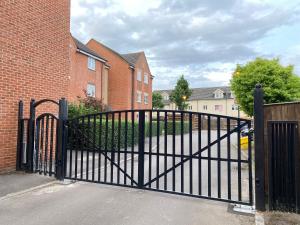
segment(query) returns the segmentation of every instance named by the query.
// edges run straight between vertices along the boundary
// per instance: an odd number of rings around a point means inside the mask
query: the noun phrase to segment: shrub
[[[157,123],[156,121],[152,121],[152,136],[157,136]],[[151,123],[147,122],[145,124],[145,137],[149,137],[150,135],[150,124]],[[160,123],[159,131],[159,135],[162,135],[164,128],[162,124]]]
[[[88,96],[86,91],[84,89],[85,97],[83,98],[78,97],[79,101],[78,103],[70,103],[68,106],[68,118],[71,119],[84,115],[96,113],[101,112],[108,111],[108,106],[102,103],[102,100],[94,97]]]
[[[69,143],[76,141],[76,144],[81,146],[85,148],[93,147],[94,140],[95,138],[95,143],[96,147],[100,147],[103,151],[107,144],[107,149],[109,152],[112,148],[112,144],[114,144],[114,149],[117,149],[119,144],[118,140],[119,136],[119,122],[117,121],[114,122],[114,129],[112,129],[112,122],[110,119],[107,124],[107,130],[106,127],[106,119],[102,120],[102,129],[100,129],[100,121],[96,119],[95,128],[94,126],[94,122],[91,118],[90,127],[86,120],[84,125],[78,124],[76,128],[70,126],[69,133]],[[137,144],[138,140],[138,124],[134,122],[134,126],[132,130],[132,125],[131,121],[128,121],[128,125],[127,134],[125,138],[125,121],[122,121],[120,125],[120,148],[125,148],[125,139],[127,142],[127,147],[131,147],[133,143],[133,145]],[[134,130],[134,138],[132,144],[132,136],[133,132]]]
[[[127,127],[127,135],[125,136],[126,121],[121,121],[120,128],[120,144],[119,141],[119,122],[117,121],[114,122],[114,129],[112,129],[112,121],[113,120],[109,119],[106,128],[106,117],[103,117],[102,121],[101,130],[100,127],[100,120],[97,118],[94,126],[94,121],[91,117],[89,126],[87,118],[84,124],[76,124],[70,123],[68,136],[69,134],[69,148],[76,143],[81,149],[86,150],[88,149],[93,150],[93,146],[95,142],[96,148],[101,148],[102,151],[107,147],[108,152],[112,150],[112,144],[114,145],[114,149],[118,149],[119,145],[122,150],[125,146],[127,140],[127,148],[130,148],[138,143],[139,131],[137,122],[135,122],[132,128],[132,122],[128,120]],[[175,134],[177,135],[181,134],[181,122],[176,120],[175,125]],[[167,124],[167,134],[172,136],[173,132],[173,124],[170,120]],[[152,137],[157,136],[157,122],[153,120],[152,125]],[[145,137],[150,137],[150,123],[146,121],[145,126]],[[159,135],[162,135],[164,130],[164,121],[160,121]],[[184,122],[184,134],[189,132],[189,122]]]
[[[175,121],[175,135],[177,135],[181,134],[181,121]],[[169,121],[167,123],[167,134],[169,135],[173,135],[173,122]],[[184,134],[189,132],[189,124],[188,122],[184,122],[183,125],[183,129],[184,127],[183,132]]]
[[[78,117],[82,115],[90,114],[98,112],[93,108],[91,108],[87,107],[80,103],[81,104],[77,104],[71,103],[68,105],[68,118],[71,119]]]

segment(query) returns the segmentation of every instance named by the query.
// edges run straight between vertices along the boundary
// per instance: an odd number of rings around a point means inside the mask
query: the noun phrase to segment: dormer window
[[[224,98],[224,92],[220,90],[216,90],[214,93],[214,98],[218,99],[223,98]]]
[[[168,95],[164,95],[164,100],[167,100],[165,101],[169,100],[169,96]]]

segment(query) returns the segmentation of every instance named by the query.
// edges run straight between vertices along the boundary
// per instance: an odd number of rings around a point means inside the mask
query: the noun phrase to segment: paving
[[[38,174],[32,174],[21,172],[15,172],[13,173],[0,175],[0,198],[12,193],[14,193],[22,191],[41,185],[51,182],[55,181],[54,177],[43,176]]]
[[[83,182],[67,183],[54,182],[53,178],[36,174],[21,174],[18,173],[5,176],[0,176],[0,191],[2,198],[0,196],[0,224],[11,225],[18,224],[35,225],[39,224],[90,225],[102,224],[107,225],[199,225],[216,225],[255,224],[254,216],[234,213],[231,205],[227,203],[182,196],[144,190]],[[222,169],[222,188],[223,198],[227,196],[226,176],[227,172],[227,166],[223,164]],[[243,180],[243,198],[247,199],[248,193],[247,177],[245,176]],[[91,177],[91,172],[92,157],[87,157],[84,153],[84,166],[88,160],[90,163],[89,177]],[[226,143],[221,143],[222,150],[222,156],[227,154]],[[217,188],[216,182],[212,182],[212,194],[216,195],[215,191]],[[236,193],[237,180],[232,181],[233,193]],[[236,165],[232,165],[232,176],[236,177]],[[207,165],[203,162],[203,174],[207,174]],[[212,165],[212,174],[216,174],[216,165]],[[32,189],[32,187],[48,183],[50,185],[44,185],[36,189]],[[232,157],[236,158],[235,150],[233,147]],[[242,175],[247,175],[247,169],[242,171]],[[176,179],[176,186],[179,186],[180,179]],[[212,155],[216,154],[215,146],[212,150]],[[199,181],[195,178],[195,190]],[[205,185],[203,188],[204,195],[207,191]],[[168,153],[171,145],[168,139]],[[135,177],[137,174],[136,165],[134,171]],[[136,159],[132,160],[128,159],[136,164]],[[186,146],[184,151],[188,151],[188,146]],[[29,188],[29,191],[21,191],[27,188]],[[233,136],[232,145],[236,138]],[[103,167],[99,167],[102,172],[103,174]],[[204,157],[208,152],[203,152]],[[195,170],[198,168],[195,162],[195,166]],[[212,138],[217,134],[213,133]],[[121,159],[124,165],[125,160]],[[14,195],[13,192],[19,192]],[[71,171],[75,171],[72,167]],[[185,171],[189,171],[187,167]],[[192,148],[197,149],[196,146]]]
[[[228,204],[219,202],[194,198],[140,190],[99,184],[77,182],[72,184],[55,184],[8,198],[0,200],[0,218],[1,224],[10,225],[36,225],[40,224],[57,225],[61,224],[66,225],[70,224],[75,225],[94,225],[98,224],[105,225],[186,225],[207,225],[226,224],[230,225],[241,224],[254,224],[254,217],[250,216],[240,215],[228,211]]]

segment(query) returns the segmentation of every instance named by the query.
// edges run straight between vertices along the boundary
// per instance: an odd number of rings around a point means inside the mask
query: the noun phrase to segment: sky
[[[144,51],[147,57],[151,72],[154,77],[153,84],[153,90],[173,88],[179,76],[183,74],[192,88],[228,85],[232,74],[237,64],[243,64],[258,57],[273,58],[279,58],[283,65],[295,65],[295,74],[300,75],[300,0],[143,0],[71,0],[71,31],[73,35],[84,43],[93,38],[121,53]]]

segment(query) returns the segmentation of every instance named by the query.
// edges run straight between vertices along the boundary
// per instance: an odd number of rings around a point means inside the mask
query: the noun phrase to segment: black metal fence
[[[300,212],[300,201],[299,179],[296,175],[299,168],[298,161],[298,151],[299,147],[297,139],[298,135],[298,122],[294,121],[268,121],[269,150],[269,210],[276,210],[292,212]]]
[[[242,130],[251,128],[251,121],[244,119],[219,115],[183,111],[161,110],[129,110],[125,111],[115,111],[83,116],[67,121],[66,125],[68,130],[67,147],[65,154],[65,178],[69,179],[139,188],[156,191],[243,204],[252,205],[253,201],[252,176],[252,147],[249,135],[249,142],[241,148],[240,138]],[[196,117],[199,126],[193,127],[193,121]],[[207,123],[206,129],[203,129],[202,123]],[[221,129],[221,123],[227,125]]]

